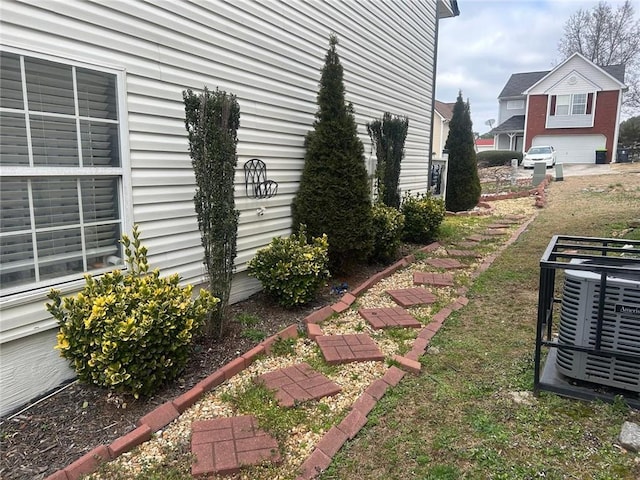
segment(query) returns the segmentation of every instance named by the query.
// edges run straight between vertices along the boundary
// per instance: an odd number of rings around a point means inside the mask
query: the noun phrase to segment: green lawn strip
[[[537,398],[530,395],[524,403],[514,401],[513,392],[531,392],[533,376],[533,355],[539,268],[539,260],[553,234],[568,234],[590,236],[608,236],[624,230],[624,225],[640,212],[640,198],[636,189],[608,195],[587,189],[564,193],[553,184],[549,205],[523,235],[500,256],[473,284],[468,294],[471,301],[466,308],[453,314],[432,341],[431,351],[421,359],[422,373],[418,376],[407,376],[379,402],[371,413],[369,422],[356,438],[341,450],[321,479],[403,479],[407,478],[430,479],[527,479],[531,478],[572,479],[634,479],[640,477],[640,467],[634,454],[624,452],[615,445],[620,426],[625,420],[639,421],[638,412],[628,410],[625,405],[581,402],[543,393]]]

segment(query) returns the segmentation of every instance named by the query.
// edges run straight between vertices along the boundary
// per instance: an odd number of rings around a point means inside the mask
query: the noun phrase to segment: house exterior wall
[[[539,135],[550,135],[601,134],[606,137],[607,163],[611,163],[614,152],[614,143],[620,91],[602,91],[597,93],[593,127],[583,128],[546,128],[546,123],[548,103],[547,95],[531,95],[529,99],[529,107],[527,119],[527,129],[525,139],[525,151],[530,148],[533,138]]]
[[[199,233],[192,200],[195,188],[185,128],[182,95],[184,89],[219,88],[237,95],[241,110],[236,177],[236,206],[240,211],[237,260],[232,300],[245,298],[259,289],[259,283],[246,275],[246,263],[275,236],[290,234],[290,206],[298,185],[303,166],[305,134],[313,127],[319,78],[330,33],[339,35],[338,51],[345,71],[346,99],[354,104],[360,137],[368,160],[373,155],[365,124],[387,112],[408,116],[410,122],[400,180],[402,190],[426,192],[429,151],[437,3],[431,0],[371,2],[365,0],[322,2],[297,0],[240,2],[216,0],[196,3],[151,1],[105,2],[36,0],[32,2],[4,0],[0,20],[2,49],[63,62],[74,61],[120,71],[123,79],[124,159],[125,170],[123,222],[125,232],[135,223],[139,224],[151,264],[164,274],[179,273],[184,283],[200,284],[205,281]],[[1,300],[0,305],[1,364],[0,414],[6,413],[73,375],[53,351],[56,324],[44,308],[48,287]],[[242,165],[254,156],[266,161],[268,178],[278,182],[278,195],[262,201],[245,197]],[[68,283],[62,293],[71,294],[83,286],[82,280]],[[43,364],[52,365],[55,373],[42,371]],[[267,208],[263,216],[256,215],[257,208]]]
[[[525,115],[526,111],[526,97],[522,95],[522,97],[506,99],[499,99],[499,107],[498,126],[504,122],[513,116],[520,115]],[[522,100],[523,108],[515,109],[507,109],[508,102],[513,100]]]

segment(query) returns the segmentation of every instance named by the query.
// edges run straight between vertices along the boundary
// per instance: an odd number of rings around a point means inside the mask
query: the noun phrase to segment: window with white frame
[[[0,212],[0,288],[3,295],[78,279],[86,272],[98,272],[122,263],[119,241],[122,228],[121,198],[123,173],[120,150],[117,74],[85,68],[3,51],[0,55]]]
[[[580,93],[578,94],[552,95],[550,99],[551,104],[550,109],[550,116],[556,116],[581,115],[590,115],[592,110],[593,93]]]
[[[524,100],[511,100],[507,101],[507,110],[509,110],[524,109],[525,105],[525,104]]]
[[[586,111],[587,98],[587,94],[574,94],[572,96],[572,100],[571,115],[584,115]]]
[[[571,95],[558,95],[557,98],[555,108],[555,115],[569,115],[571,100]]]

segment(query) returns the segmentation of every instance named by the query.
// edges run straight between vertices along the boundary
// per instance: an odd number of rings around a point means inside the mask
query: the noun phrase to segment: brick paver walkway
[[[388,290],[386,291],[393,299],[396,303],[405,308],[417,305],[430,304],[436,302],[436,296],[424,288],[416,287],[417,288],[412,288],[393,290]]]
[[[267,388],[271,390],[275,390],[275,397],[280,405],[286,407],[294,407],[297,403],[312,400],[316,400],[326,396],[335,395],[341,391],[341,387],[322,374],[312,369],[308,364],[303,362],[293,366],[269,372],[256,377],[255,381],[262,384]]]
[[[456,244],[456,246],[465,249],[470,249],[474,248],[478,245],[478,241],[461,241]]]
[[[374,340],[368,334],[354,334],[350,335],[322,335],[315,338],[325,359],[330,364],[337,364],[361,361],[379,361],[384,360],[384,355],[380,350]]]
[[[223,474],[230,474],[237,473],[243,465],[256,465],[268,461],[279,464],[281,458],[277,443],[274,438],[258,428],[256,419],[252,416],[240,416],[238,417],[222,418],[193,422],[192,427],[192,452],[195,458],[192,467],[192,475],[196,476],[214,473]]]
[[[492,236],[504,235],[509,232],[507,228],[494,228],[492,229],[488,229],[486,232],[487,235]]]
[[[453,269],[462,268],[465,266],[461,262],[455,259],[443,258],[432,258],[425,261],[425,262],[432,266],[436,268],[449,269]]]
[[[468,237],[468,240],[476,242],[479,242],[492,239],[492,237],[485,235],[475,234]]]
[[[402,307],[393,307],[391,308],[380,308],[360,309],[359,314],[369,322],[374,329],[380,329],[397,327],[418,328],[423,325]]]
[[[448,249],[447,254],[452,257],[480,257],[481,255],[474,251],[470,250],[469,250]]]
[[[454,286],[454,282],[453,275],[449,273],[416,272],[414,272],[413,276],[413,280],[414,284],[424,284],[432,286],[441,287],[445,287]]]

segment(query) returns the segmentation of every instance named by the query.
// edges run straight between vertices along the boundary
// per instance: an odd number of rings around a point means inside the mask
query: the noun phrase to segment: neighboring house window
[[[587,94],[574,94],[572,97],[572,104],[571,115],[584,115],[586,112],[586,108]]]
[[[122,263],[119,242],[122,222],[121,199],[123,173],[120,150],[117,80],[116,74],[0,51],[0,162],[1,172],[0,199],[2,205],[0,219],[0,285],[3,295],[78,279],[85,272],[97,272]]]
[[[553,116],[582,115],[590,115],[592,111],[593,93],[582,93],[580,94],[552,95],[550,102],[550,115]]]
[[[524,109],[525,103],[524,105],[524,100],[509,100],[511,101],[507,101],[507,110],[509,110]]]
[[[571,101],[571,95],[558,95],[556,101],[556,106],[555,115],[568,115]]]

